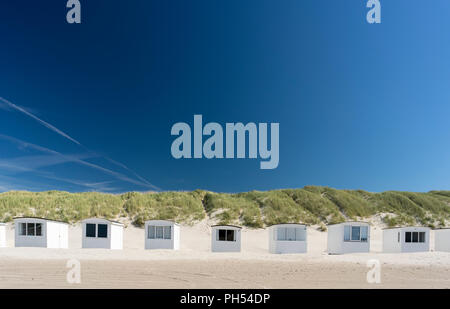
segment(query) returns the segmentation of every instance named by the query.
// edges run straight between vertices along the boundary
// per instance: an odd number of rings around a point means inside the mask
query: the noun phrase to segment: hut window
[[[165,226],[164,229],[164,239],[171,239],[171,226]]]
[[[35,224],[33,223],[28,223],[27,226],[27,235],[30,236],[35,236]]]
[[[155,226],[148,226],[148,238],[151,239],[155,239]]]
[[[419,242],[421,243],[425,243],[425,232],[419,232]]]
[[[96,237],[96,224],[86,224],[86,237]]]
[[[425,232],[405,232],[405,242],[408,243],[425,243]]]
[[[360,227],[358,226],[352,226],[351,231],[352,231],[351,238],[352,241],[359,241],[360,239]]]
[[[286,240],[293,241],[295,241],[296,237],[295,228],[286,228]]]
[[[157,226],[156,229],[156,238],[159,239],[163,239],[163,232],[164,230],[162,226]]]
[[[277,230],[277,240],[282,241],[303,241],[305,240],[305,236],[304,229],[300,228],[286,227],[279,227]]]
[[[226,241],[226,230],[218,230],[218,240],[221,241]]]
[[[362,226],[361,229],[361,242],[367,242],[368,240],[368,227],[366,226]]]
[[[25,236],[26,236],[27,233],[26,232],[27,228],[26,230],[26,223],[21,223],[20,226],[20,235]]]
[[[400,242],[400,232],[398,232],[398,242]]]
[[[235,231],[233,230],[227,230],[227,241],[235,241]]]
[[[351,233],[351,226],[346,225],[345,227],[344,225],[344,241],[350,241]]]
[[[20,225],[20,229],[19,234],[22,236],[42,236],[42,224],[40,223],[21,223]]]
[[[107,237],[108,231],[107,233],[108,228],[107,224],[98,224],[97,227],[97,237],[102,238],[107,238]]]
[[[344,227],[344,241],[361,242],[367,242],[368,240],[368,227],[366,226],[353,226],[347,225],[345,226]]]
[[[412,236],[412,232],[405,232],[405,242],[407,243],[411,243],[412,241],[411,242]]]
[[[42,236],[42,224],[40,223],[36,223],[36,229],[35,227],[36,236]]]
[[[217,232],[217,240],[220,241],[235,241],[235,232],[236,231],[232,230],[219,229]]]
[[[296,241],[305,241],[306,239],[306,228],[296,228]]]
[[[148,228],[148,239],[171,239],[171,226],[159,226],[149,225]]]

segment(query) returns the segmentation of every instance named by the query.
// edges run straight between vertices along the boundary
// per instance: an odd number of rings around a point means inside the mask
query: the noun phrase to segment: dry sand
[[[436,252],[401,254],[381,254],[381,227],[375,222],[371,229],[371,253],[342,255],[326,255],[327,233],[318,231],[310,227],[308,231],[308,254],[298,254],[278,255],[268,253],[268,230],[254,230],[242,229],[242,253],[210,253],[210,231],[207,221],[191,226],[181,226],[181,250],[144,250],[144,230],[130,226],[126,228],[124,234],[124,250],[88,249],[81,249],[81,225],[71,226],[69,232],[69,249],[21,248],[14,248],[14,231],[9,224],[7,230],[7,248],[0,248],[0,288],[450,288],[450,253]],[[381,265],[381,284],[367,284],[366,276],[368,271],[367,260],[378,259]],[[77,259],[81,266],[81,284],[68,284],[66,277],[69,268],[66,267],[67,260]]]

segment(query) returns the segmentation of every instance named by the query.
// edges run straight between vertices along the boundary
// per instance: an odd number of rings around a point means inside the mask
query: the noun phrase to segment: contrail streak
[[[16,110],[21,112],[35,120],[49,129],[71,141],[77,144],[77,145],[81,145],[81,143],[76,140],[57,128],[41,119],[26,110],[21,107],[16,105],[9,101],[1,97],[0,96],[0,101],[4,102],[6,104],[10,107]]]
[[[95,153],[67,134],[45,121],[39,118],[33,114],[29,112],[23,108],[7,100],[0,96],[0,101],[7,105],[7,106],[16,110],[28,116],[44,126],[49,129],[61,136],[69,140],[88,151],[92,153]],[[134,171],[129,168],[124,164],[111,159],[108,157],[103,155],[104,158],[110,162],[118,166],[123,168],[131,173],[148,187],[150,187],[156,190],[161,191],[161,189],[155,186]],[[103,167],[80,160],[79,164],[80,163],[103,171],[119,178],[118,175],[127,179],[128,180],[122,179],[123,180],[136,184],[136,181],[123,175],[104,168]]]
[[[60,153],[54,150],[50,149],[37,145],[14,138],[6,135],[0,134],[0,139],[8,140],[24,147],[28,147],[42,152],[49,153],[55,155],[61,156],[66,159],[70,161],[98,170],[115,177],[120,180],[125,181],[130,183],[160,191],[161,189],[151,184],[143,183],[142,181],[138,181],[128,177],[127,176],[100,166],[83,160]]]

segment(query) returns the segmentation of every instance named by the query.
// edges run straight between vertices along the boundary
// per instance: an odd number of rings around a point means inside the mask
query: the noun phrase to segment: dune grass
[[[308,186],[301,189],[289,189],[266,191],[255,191],[231,194],[210,192],[206,191],[146,193],[131,192],[118,195],[91,192],[83,193],[71,193],[59,191],[35,192],[12,191],[0,194],[0,221],[7,222],[18,216],[37,216],[74,223],[90,217],[103,217],[111,219],[126,219],[141,227],[147,219],[166,219],[175,220],[181,223],[192,224],[208,217],[219,224],[238,224],[253,228],[257,228],[283,222],[300,222],[319,226],[325,230],[325,225],[370,217],[377,214],[383,214],[383,219],[387,226],[410,225],[420,225],[432,227],[444,227],[450,222],[450,191],[433,191],[421,193],[390,191],[379,193],[372,193],[361,190],[339,190],[327,187]]]
[[[8,192],[0,194],[0,219],[5,222],[11,221],[15,216],[32,216],[41,217],[68,222],[74,222],[82,220],[89,217],[100,217],[113,218],[125,215],[123,207],[123,202],[120,196],[100,193],[71,193],[60,191],[50,191],[37,193],[20,191],[21,192]]]
[[[198,190],[193,192],[173,192],[151,193],[139,193],[135,192],[123,194],[122,198],[124,202],[123,207],[124,211],[134,224],[138,226],[143,226],[146,220],[174,220],[181,223],[190,223],[202,220],[205,216],[202,201],[203,194]]]

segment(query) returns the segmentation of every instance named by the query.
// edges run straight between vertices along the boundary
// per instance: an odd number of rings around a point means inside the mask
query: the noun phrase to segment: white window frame
[[[305,228],[301,227],[277,227],[276,230],[274,237],[276,241],[306,241],[306,235],[303,234],[305,230]],[[295,231],[295,238],[293,239],[287,239],[287,233],[288,229],[294,229]],[[285,237],[278,237],[282,235],[283,233]],[[301,237],[302,233],[304,237]]]
[[[27,224],[26,222],[22,222],[20,223],[19,234],[21,236],[27,236]],[[24,227],[26,228],[23,228]]]
[[[173,239],[172,238],[172,226],[168,225],[148,225],[147,232],[147,239],[169,240]],[[157,236],[157,228],[162,228],[162,236],[160,237]],[[169,228],[169,232],[170,236],[169,238],[166,238],[166,229]],[[153,229],[153,237],[151,237],[150,233],[150,229]]]
[[[96,238],[103,239],[108,239],[109,237],[109,235],[110,225],[106,223],[97,223],[96,226]],[[99,226],[102,225],[106,226],[106,236],[104,237],[100,237],[99,234]]]
[[[20,225],[19,236],[24,237],[40,237],[44,236],[44,232],[43,225],[45,225],[41,222],[20,222]],[[29,235],[28,232],[28,224],[32,224],[34,227],[34,233],[33,235]],[[38,223],[41,227],[41,235],[36,235],[37,229],[36,230]],[[25,234],[21,234],[22,228],[24,225],[25,227]]]
[[[418,234],[419,232],[418,239],[418,243],[422,243],[426,243],[426,232],[424,231],[419,231]],[[420,241],[420,236],[422,232],[424,236],[423,241],[423,242]]]
[[[237,237],[237,231],[234,229],[217,229],[216,236],[216,241],[227,242],[236,242]],[[225,240],[220,240],[220,239],[219,235],[220,231],[225,231]],[[228,240],[228,231],[232,231],[233,233],[233,240]]]
[[[89,223],[85,223],[85,232],[84,237],[88,239],[94,239],[92,238],[101,239],[107,239],[109,238],[109,234],[108,234],[110,229],[110,225],[106,223]],[[90,225],[94,225],[95,227],[95,236],[89,236],[89,237],[85,234],[87,234],[87,226],[88,224]],[[99,237],[99,235],[98,231],[99,225],[105,225],[107,230],[106,231],[106,237]]]
[[[147,238],[150,239],[156,239],[156,226],[154,225],[148,225],[147,232]],[[153,230],[153,236],[152,238],[150,231]]]
[[[168,225],[164,226],[163,227],[163,239],[166,240],[171,240],[172,238],[172,226]],[[168,230],[169,237],[167,237],[167,228]]]
[[[405,231],[405,243],[410,244],[423,244],[427,242],[426,239],[426,232],[424,231]],[[406,240],[406,234],[409,233],[411,234],[410,240],[408,243]],[[424,233],[424,238],[422,242],[420,240],[420,234],[423,233]],[[413,241],[414,239],[414,233],[417,233],[417,242]]]
[[[370,235],[369,234],[369,226],[363,226],[365,225],[361,226],[360,227],[360,242],[363,243],[367,243],[369,240]],[[363,240],[362,235],[363,235],[362,231],[363,231],[364,228],[366,231],[366,236],[365,240]]]
[[[406,231],[404,232],[405,236],[405,243],[413,243],[412,240],[412,231]],[[408,232],[410,235],[410,241],[407,241],[407,236]]]
[[[344,225],[344,242],[354,242],[367,243],[369,240],[370,235],[369,234],[369,227],[364,225]],[[358,227],[359,229],[359,239],[357,240],[352,238],[353,234],[353,227]],[[350,229],[350,236],[349,240],[345,240],[345,227],[349,227]],[[364,241],[360,240],[362,239],[362,230],[363,228],[367,228],[367,239]]]
[[[97,238],[97,224],[95,223],[86,223],[85,226],[85,237],[90,239],[93,238]],[[94,225],[94,232],[95,236],[87,236],[87,225]]]

